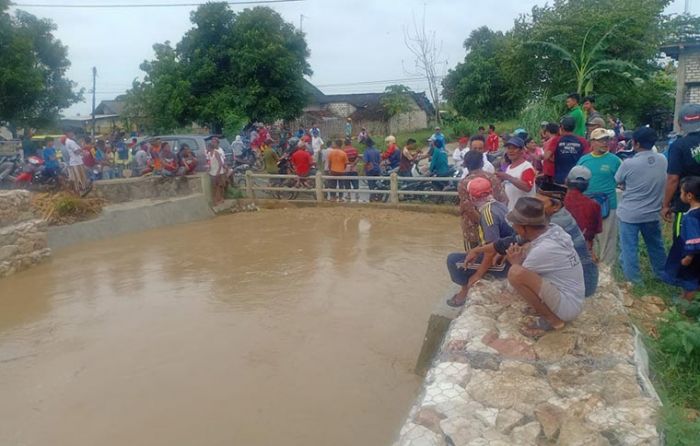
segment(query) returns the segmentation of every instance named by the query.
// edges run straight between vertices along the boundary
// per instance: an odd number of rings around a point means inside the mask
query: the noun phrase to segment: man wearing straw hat
[[[507,216],[518,236],[501,239],[491,244],[471,250],[465,260],[465,265],[473,262],[477,255],[492,252],[506,255],[510,268],[507,277],[510,284],[528,304],[534,317],[521,331],[523,335],[535,338],[542,336],[548,331],[562,329],[566,322],[574,320],[581,313],[585,292],[584,278],[582,265],[571,238],[559,225],[549,223],[546,216],[543,202],[534,197],[521,197]]]

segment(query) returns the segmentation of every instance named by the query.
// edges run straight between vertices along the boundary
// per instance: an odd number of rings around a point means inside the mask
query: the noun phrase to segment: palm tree
[[[525,44],[547,48],[559,55],[562,59],[570,64],[574,71],[576,83],[576,91],[582,95],[589,95],[593,90],[593,82],[595,77],[604,73],[622,76],[628,79],[632,76],[631,72],[640,70],[635,64],[621,59],[604,58],[604,43],[622,23],[618,23],[610,28],[596,43],[589,48],[589,40],[594,28],[589,28],[583,39],[580,49],[571,51],[563,46],[554,43],[543,41],[530,41]]]

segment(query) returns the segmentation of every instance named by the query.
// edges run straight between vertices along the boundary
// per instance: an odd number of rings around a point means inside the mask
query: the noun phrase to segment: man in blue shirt
[[[374,141],[369,137],[365,140],[366,148],[363,156],[365,175],[368,176],[379,176],[381,171],[380,169],[381,155],[379,151],[375,146]],[[371,191],[377,189],[377,180],[368,180],[368,186]],[[377,201],[379,198],[376,193],[375,194],[370,195],[370,201]]]
[[[552,159],[555,167],[554,178],[554,184],[565,185],[567,176],[570,171],[584,154],[588,152],[589,148],[586,140],[573,133],[576,126],[574,118],[568,116],[561,119],[561,135],[551,143],[550,147],[554,153],[545,153],[545,159]]]
[[[620,258],[622,269],[626,279],[635,284],[641,283],[638,254],[639,244],[639,232],[643,236],[652,268],[657,277],[663,273],[666,255],[661,234],[660,215],[666,182],[667,159],[663,156],[651,150],[656,141],[656,133],[652,128],[642,127],[634,132],[633,137],[634,156],[623,161],[615,176],[616,183],[624,185],[624,192],[617,211],[621,250]]]
[[[44,176],[57,176],[60,169],[55,147],[54,146],[54,141],[52,137],[47,137],[45,140],[45,145],[42,151],[42,157],[44,160]]]

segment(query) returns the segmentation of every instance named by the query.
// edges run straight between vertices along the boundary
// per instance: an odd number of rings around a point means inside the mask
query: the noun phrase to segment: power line
[[[12,3],[9,5],[16,7],[31,7],[54,8],[145,8],[168,7],[188,7],[201,6],[205,3],[167,3],[133,4],[58,4],[36,3]],[[306,0],[260,0],[256,1],[229,1],[223,2],[231,5],[269,4],[296,2],[302,2]]]

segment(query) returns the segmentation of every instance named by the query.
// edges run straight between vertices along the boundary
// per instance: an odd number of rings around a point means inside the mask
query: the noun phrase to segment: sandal
[[[563,326],[558,328],[553,327],[545,318],[541,317],[536,317],[519,330],[522,335],[530,338],[535,340],[540,338],[549,332],[559,330],[563,328]]]
[[[446,301],[447,305],[451,307],[457,308],[461,307],[465,305],[467,299],[466,296],[463,300],[459,301],[458,300],[458,294],[456,294]]]

